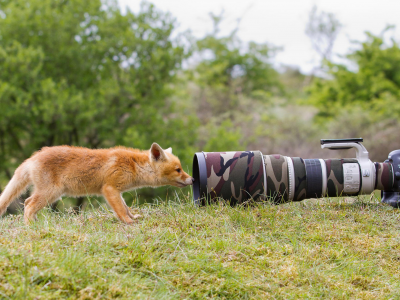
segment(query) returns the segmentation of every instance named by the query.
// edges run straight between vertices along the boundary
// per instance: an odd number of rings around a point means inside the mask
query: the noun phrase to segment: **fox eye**
[[[175,170],[179,173],[182,171],[180,170],[182,169],[178,168]]]

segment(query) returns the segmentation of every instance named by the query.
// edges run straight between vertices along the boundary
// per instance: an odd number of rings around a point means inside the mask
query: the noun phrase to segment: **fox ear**
[[[153,143],[150,149],[150,159],[153,160],[157,161],[162,160],[167,160],[167,157],[164,151],[157,143]]]
[[[169,153],[172,154],[172,148],[170,147],[164,150],[164,151]]]

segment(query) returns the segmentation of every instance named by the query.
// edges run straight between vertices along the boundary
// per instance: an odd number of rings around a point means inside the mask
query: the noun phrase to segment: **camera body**
[[[321,140],[321,148],[333,150],[354,149],[357,157],[350,159],[304,159],[297,157],[288,157],[280,155],[264,155],[259,151],[205,152],[199,152],[195,154],[193,162],[193,176],[195,180],[193,187],[194,202],[201,204],[216,198],[222,198],[229,201],[233,204],[245,202],[250,199],[270,200],[277,204],[293,201],[299,201],[309,198],[332,197],[348,195],[353,196],[372,193],[375,189],[382,190],[382,201],[394,207],[400,207],[400,150],[391,151],[387,161],[380,163],[370,161],[367,149],[362,145],[363,139],[358,138],[354,139],[331,139]]]
[[[385,163],[390,163],[392,167],[393,171],[393,185],[392,189],[388,190],[382,190],[381,192],[382,202],[386,203],[392,206],[392,207],[399,208],[400,206],[400,150],[395,150],[391,152],[390,152],[386,161],[385,159]]]

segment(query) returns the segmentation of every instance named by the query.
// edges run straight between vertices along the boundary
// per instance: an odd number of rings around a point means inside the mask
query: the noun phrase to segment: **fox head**
[[[160,185],[170,185],[178,187],[184,187],[193,184],[194,179],[189,175],[183,171],[179,158],[172,154],[172,148],[162,149],[157,143],[153,143],[150,149],[149,154],[150,158],[150,162],[153,166],[153,168],[156,172],[157,179]]]

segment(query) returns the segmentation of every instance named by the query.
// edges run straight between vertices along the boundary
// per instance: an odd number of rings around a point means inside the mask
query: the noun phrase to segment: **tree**
[[[223,19],[222,16],[218,16],[210,14],[214,24],[214,31],[198,41],[196,45],[199,56],[203,58],[194,70],[195,82],[200,85],[203,89],[212,89],[214,92],[209,101],[217,113],[228,110],[234,110],[237,105],[237,98],[241,95],[252,96],[260,92],[270,94],[283,91],[280,84],[278,74],[271,64],[271,55],[275,49],[266,44],[258,44],[252,41],[245,45],[237,36],[237,29],[234,29],[228,36],[222,37],[218,36],[220,23]]]
[[[143,2],[140,13],[135,14],[128,10],[123,16],[116,1],[40,0],[23,0],[9,1],[1,0],[0,5],[0,171],[9,178],[14,168],[41,147],[62,144],[86,146],[93,148],[112,146],[118,143],[133,147],[148,148],[154,140],[168,148],[172,131],[182,128],[193,129],[192,116],[176,115],[180,108],[170,101],[172,94],[171,84],[174,82],[182,61],[188,54],[179,38],[174,39],[170,36],[174,28],[174,21],[172,17],[155,9],[152,5]],[[189,137],[173,134],[173,143],[183,148],[191,144],[197,133],[194,129]]]
[[[398,118],[400,115],[400,105],[398,100],[400,95],[400,49],[398,43],[392,39],[391,44],[385,44],[382,36],[377,36],[367,33],[367,41],[359,43],[360,48],[347,56],[349,62],[356,66],[356,71],[350,70],[348,66],[328,62],[329,73],[332,77],[332,80],[316,79],[313,84],[309,89],[309,103],[315,105],[319,110],[318,116],[324,118],[332,118],[347,109],[358,106],[373,113],[370,120],[384,118]]]
[[[342,25],[333,13],[329,13],[322,11],[318,11],[317,6],[313,6],[312,10],[310,11],[308,23],[307,22],[305,33],[311,39],[312,46],[317,53],[321,58],[321,64],[312,71],[313,76],[316,71],[318,71],[323,65],[324,61],[331,59],[333,46]]]
[[[231,149],[245,149],[250,137],[245,134],[247,129],[253,129],[253,116],[264,112],[262,108],[276,96],[284,93],[278,73],[272,66],[271,59],[276,49],[267,44],[259,44],[254,42],[244,43],[237,36],[237,28],[226,36],[220,36],[219,27],[224,18],[222,14],[218,16],[211,13],[210,15],[214,25],[213,31],[195,42],[192,59],[195,63],[186,73],[188,80],[188,97],[192,99],[192,106],[200,121],[198,144],[200,149],[206,149],[210,151],[223,151]]]

